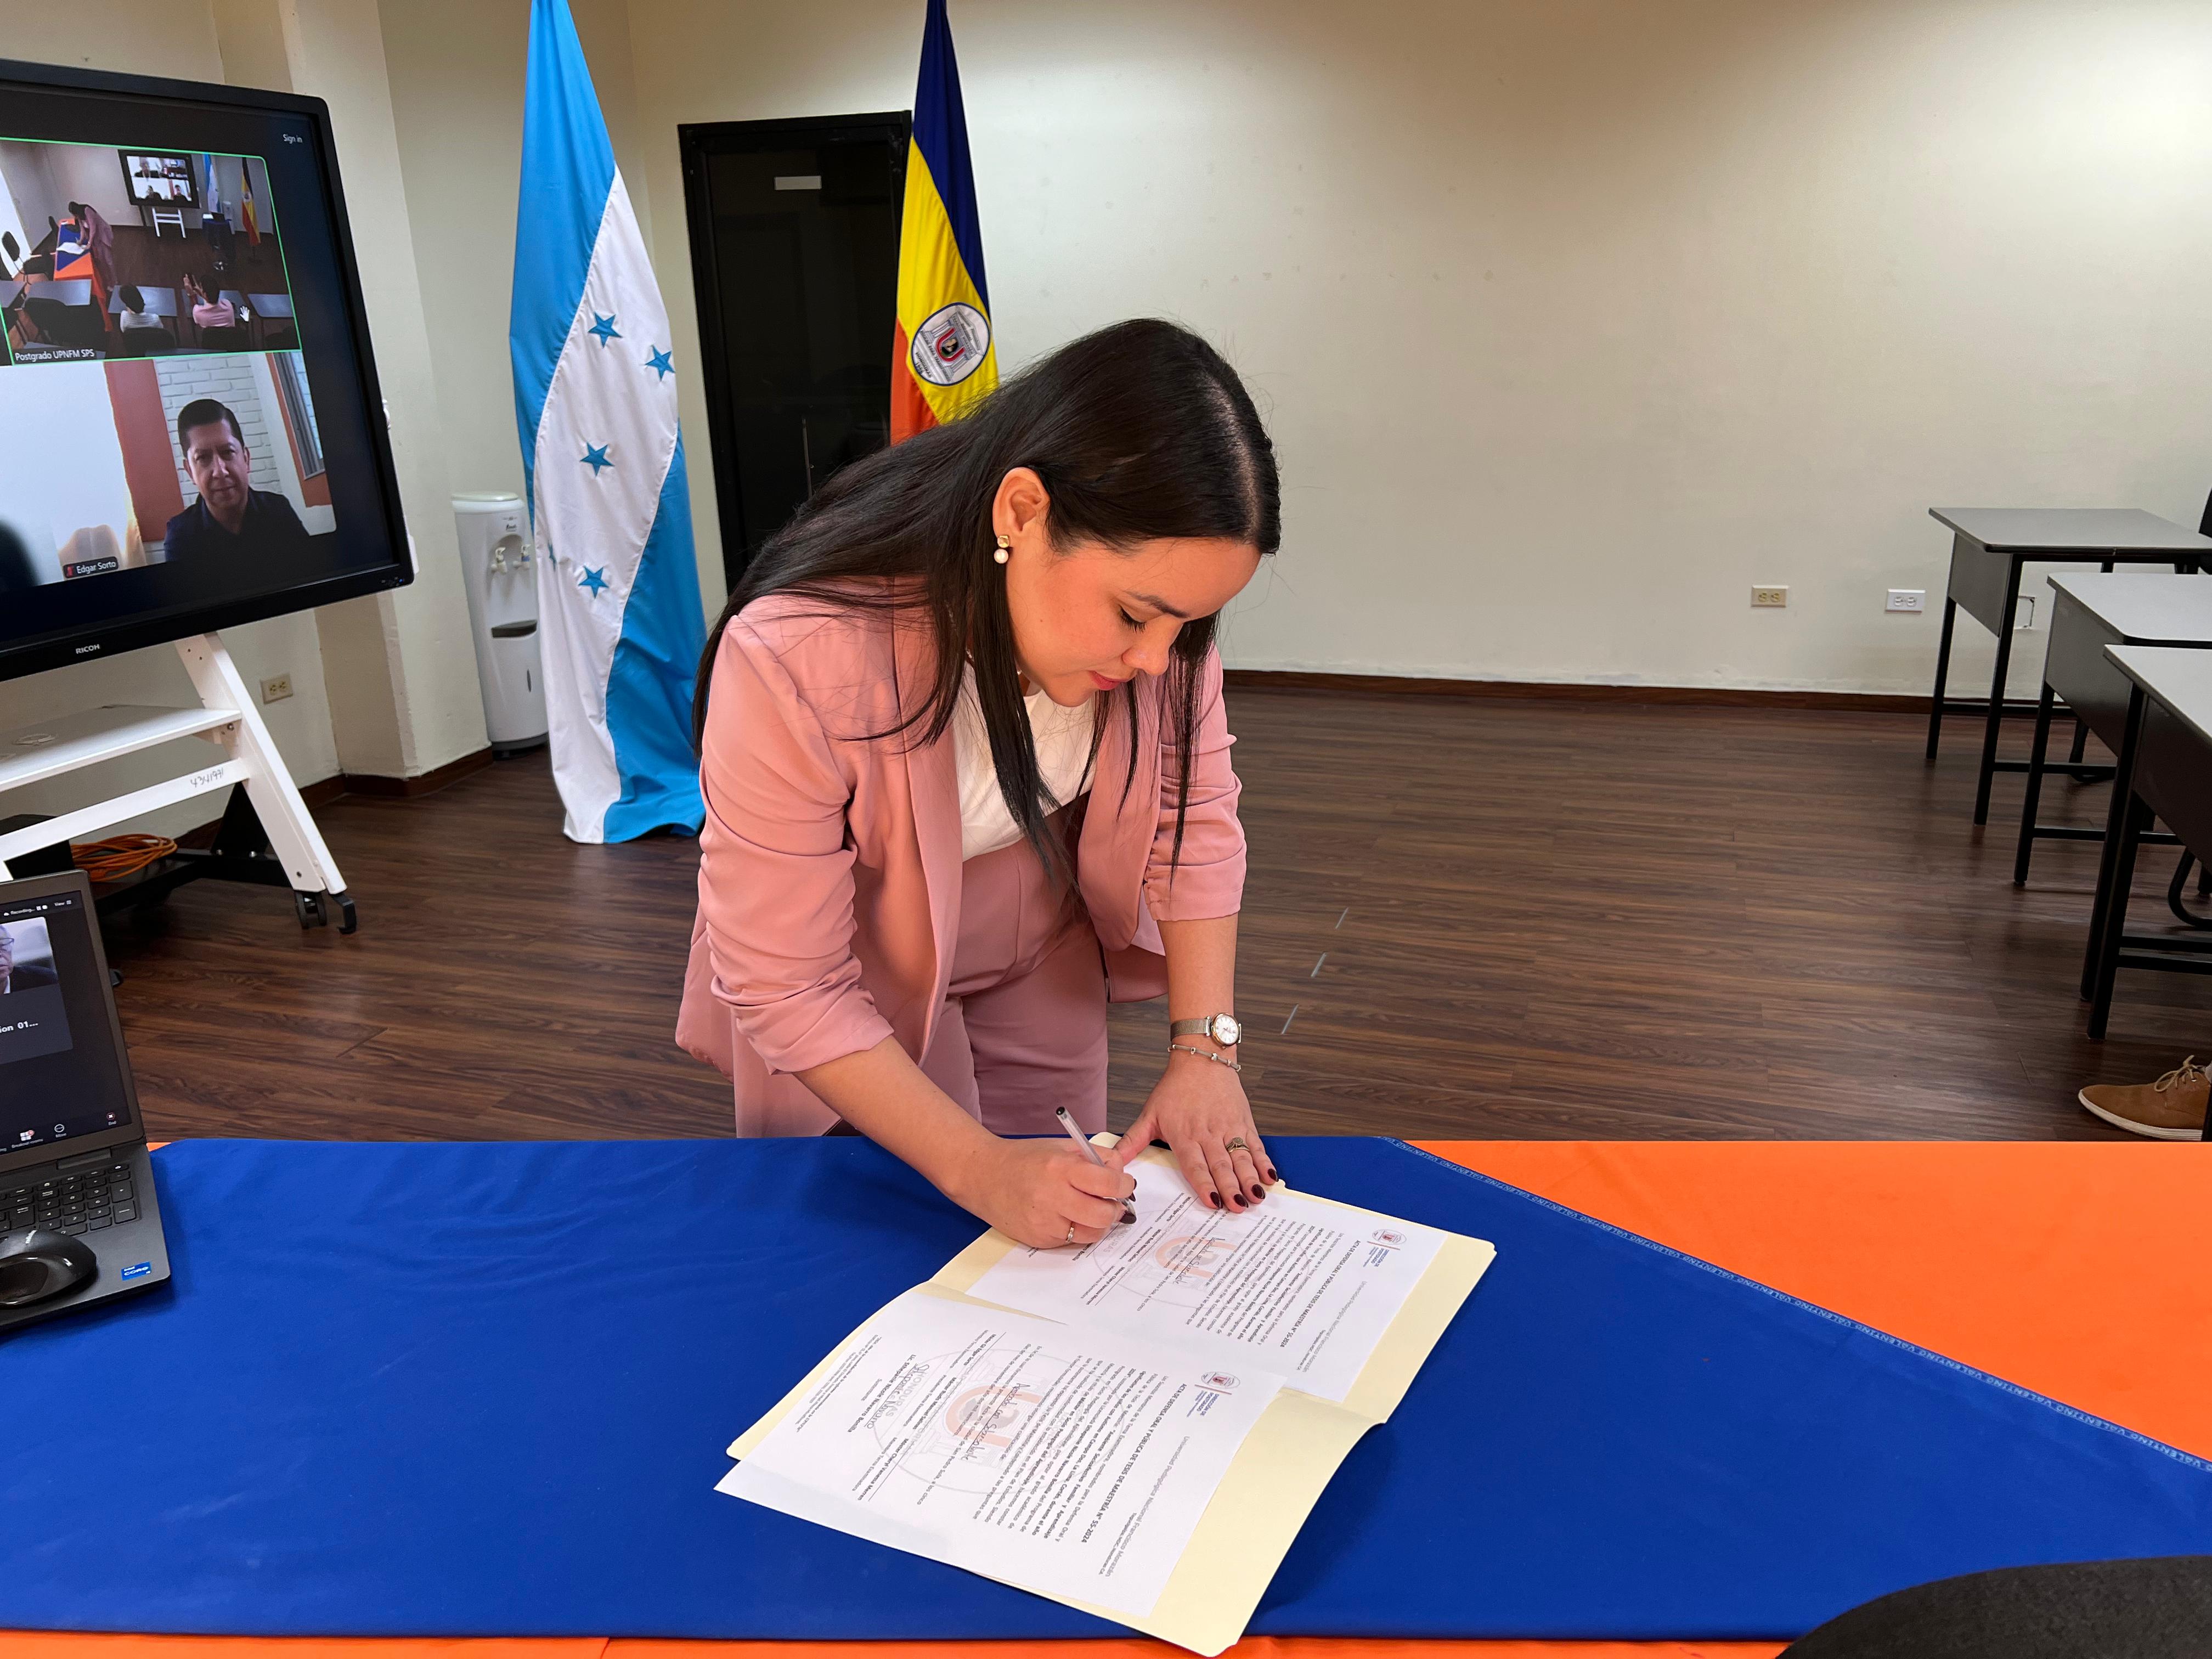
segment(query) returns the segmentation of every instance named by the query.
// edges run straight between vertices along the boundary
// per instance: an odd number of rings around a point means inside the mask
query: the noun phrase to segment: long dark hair
[[[903,734],[915,747],[939,740],[953,719],[969,660],[1000,792],[1023,835],[1056,873],[1067,867],[1046,818],[1057,805],[1042,782],[1022,697],[1003,568],[994,561],[993,501],[1006,472],[1023,466],[1036,471],[1050,496],[1046,525],[1056,549],[1090,540],[1123,549],[1162,538],[1237,540],[1272,555],[1279,544],[1279,487],[1273,448],[1254,404],[1236,373],[1208,343],[1169,321],[1139,319],[1113,325],[1074,341],[1016,375],[963,418],[854,462],[825,483],[750,563],[707,640],[695,690],[695,745],[702,743],[713,667],[724,629],[751,601],[774,594],[797,594],[834,611],[866,611],[927,625],[934,653],[934,681],[927,700],[872,738]],[[1214,639],[1216,618],[1207,615],[1181,626],[1164,677],[1163,734],[1177,751],[1176,815],[1170,866],[1179,861],[1198,714],[1198,675]],[[1132,736],[1128,787],[1135,774],[1137,706],[1133,683],[1117,694]]]

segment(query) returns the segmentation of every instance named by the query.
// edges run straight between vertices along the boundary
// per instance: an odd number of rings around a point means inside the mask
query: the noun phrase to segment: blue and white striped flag
[[[531,508],[544,556],[538,562],[540,627],[553,769],[569,838],[592,843],[630,839],[665,826],[696,832],[703,817],[689,718],[694,676],[704,637],[667,315],[612,151],[566,0],[532,0],[510,340],[519,428]]]

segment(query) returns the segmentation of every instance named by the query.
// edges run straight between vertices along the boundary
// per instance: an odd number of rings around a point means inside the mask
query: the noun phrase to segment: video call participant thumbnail
[[[252,459],[234,412],[217,400],[204,398],[187,404],[178,414],[178,441],[200,499],[167,522],[164,556],[171,562],[210,554],[239,552],[284,554],[306,551],[309,537],[289,500],[283,494],[254,489],[250,483]]]
[[[58,985],[58,975],[50,960],[16,960],[19,949],[27,956],[47,956],[47,951],[27,949],[40,941],[27,939],[19,945],[17,935],[7,926],[0,924],[0,995]],[[43,922],[36,925],[43,933]]]

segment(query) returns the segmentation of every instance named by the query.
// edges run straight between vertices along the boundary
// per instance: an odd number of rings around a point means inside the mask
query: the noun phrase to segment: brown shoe
[[[2096,1085],[2080,1091],[2077,1098],[2094,1115],[2115,1126],[2140,1135],[2169,1140],[2199,1140],[2205,1138],[2209,1102],[2212,1103],[2212,1076],[2191,1056],[2179,1066],[2147,1085]]]

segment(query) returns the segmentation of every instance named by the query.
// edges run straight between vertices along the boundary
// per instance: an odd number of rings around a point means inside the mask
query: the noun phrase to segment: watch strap
[[[1169,1028],[1170,1036],[1202,1036],[1212,1040],[1212,1024],[1218,1015],[1209,1016],[1172,1021]]]

